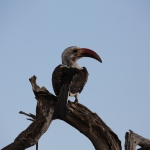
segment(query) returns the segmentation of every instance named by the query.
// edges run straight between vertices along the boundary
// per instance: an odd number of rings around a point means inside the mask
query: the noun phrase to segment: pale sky
[[[26,120],[26,116],[18,114],[19,110],[35,114],[36,102],[30,83],[28,79],[34,75],[37,75],[37,82],[39,86],[44,86],[52,93],[54,93],[52,88],[51,77],[54,68],[61,63],[61,55],[64,49],[70,46],[76,46],[90,48],[99,54],[104,62],[101,64],[96,60],[88,58],[84,58],[78,61],[78,65],[86,67],[89,73],[88,81],[79,97],[79,102],[87,107],[92,111],[97,113],[101,118],[118,136],[121,141],[124,150],[125,134],[130,129],[144,137],[150,140],[150,134],[149,130],[150,124],[150,42],[150,1],[146,0],[140,1],[104,1],[88,0],[84,1],[79,0],[73,1],[66,0],[62,1],[36,0],[28,0],[24,1],[14,0],[0,0],[0,48],[1,52],[0,59],[0,66],[1,70],[0,79],[0,91],[1,95],[0,116],[1,123],[0,134],[0,149],[14,141],[18,134],[27,128],[31,122]],[[79,149],[86,150],[94,150],[92,143],[85,136],[69,125],[62,121],[57,120],[52,122],[47,132],[41,138],[39,142],[39,150],[46,150],[50,149],[55,150],[75,150]],[[28,149],[35,150],[35,146]]]

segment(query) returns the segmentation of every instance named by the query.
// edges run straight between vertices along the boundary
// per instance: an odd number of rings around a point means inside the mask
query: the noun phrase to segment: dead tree
[[[72,102],[69,101],[67,107],[67,113],[66,118],[62,121],[64,121],[72,126],[78,130],[88,138],[90,139],[94,146],[96,150],[120,150],[122,149],[121,144],[121,142],[118,137],[103,121],[96,113],[91,112],[88,108],[81,104],[80,103],[76,104]],[[42,135],[46,132],[52,121],[52,117],[57,99],[57,97],[52,94],[44,87],[40,88],[36,83],[36,78],[34,75],[33,77],[29,79],[31,83],[33,92],[34,92],[37,102],[36,111],[36,115],[30,114],[20,111],[20,113],[28,116],[32,118],[33,119],[28,119],[32,121],[33,121],[24,131],[20,133],[14,141],[14,142],[10,144],[3,148],[1,149],[4,150],[23,150],[32,146],[38,143],[38,141]],[[150,146],[150,141],[141,137],[133,132],[128,132],[130,133],[126,133],[126,138],[125,149],[128,150],[134,150],[136,146],[137,145],[141,145],[143,149],[140,150],[149,150],[143,148],[149,148]]]

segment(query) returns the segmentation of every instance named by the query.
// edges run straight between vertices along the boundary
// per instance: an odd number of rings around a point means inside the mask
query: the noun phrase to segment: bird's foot
[[[78,104],[78,99],[76,98],[74,102],[76,104]]]

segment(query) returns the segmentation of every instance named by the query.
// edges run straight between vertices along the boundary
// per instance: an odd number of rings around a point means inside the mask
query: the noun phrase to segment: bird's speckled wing
[[[66,68],[66,67],[62,65],[58,65],[54,70],[52,76],[52,81],[53,89],[56,95],[58,96],[61,89],[62,83],[62,77],[63,69]]]
[[[72,94],[79,93],[77,92],[81,93],[85,84],[86,84],[88,77],[88,72],[86,68],[84,66],[82,70],[76,69],[76,74],[74,75],[72,80],[70,84],[70,88],[69,89]]]
[[[64,82],[67,82],[69,85],[69,90],[72,94],[79,93],[77,92],[81,93],[82,90],[87,81],[88,77],[88,72],[86,68],[84,66],[82,70],[80,70],[76,68],[67,68],[66,66],[60,65],[56,67],[53,72],[52,77],[52,82],[54,91],[56,95],[59,95],[60,90]],[[67,76],[68,78],[65,77]]]

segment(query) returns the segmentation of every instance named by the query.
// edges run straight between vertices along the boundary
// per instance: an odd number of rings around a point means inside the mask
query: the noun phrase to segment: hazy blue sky
[[[66,47],[75,46],[90,48],[99,54],[103,60],[102,64],[93,59],[84,58],[78,61],[80,66],[85,66],[89,72],[89,79],[83,91],[79,96],[79,102],[85,105],[91,110],[99,115],[103,120],[118,136],[124,148],[124,141],[125,133],[130,129],[144,137],[150,139],[150,71],[150,0],[132,1],[121,1],[117,0],[113,1],[80,0],[72,1],[66,0],[62,1],[38,0],[0,0],[0,67],[1,71],[0,76],[0,91],[1,95],[0,114],[1,125],[0,126],[0,148],[1,148],[12,142],[20,132],[26,129],[31,122],[26,120],[26,117],[17,113],[21,110],[35,115],[36,101],[28,79],[34,75],[37,75],[37,82],[39,86],[44,86],[52,93],[54,94],[51,83],[51,75],[55,67],[61,63],[61,54]],[[39,142],[39,150],[57,150],[61,149],[66,150],[75,150],[79,149],[86,150],[94,150],[94,147],[88,139],[75,129],[64,122],[56,120],[51,125],[47,132],[43,135]],[[35,150],[34,146],[28,150]]]

